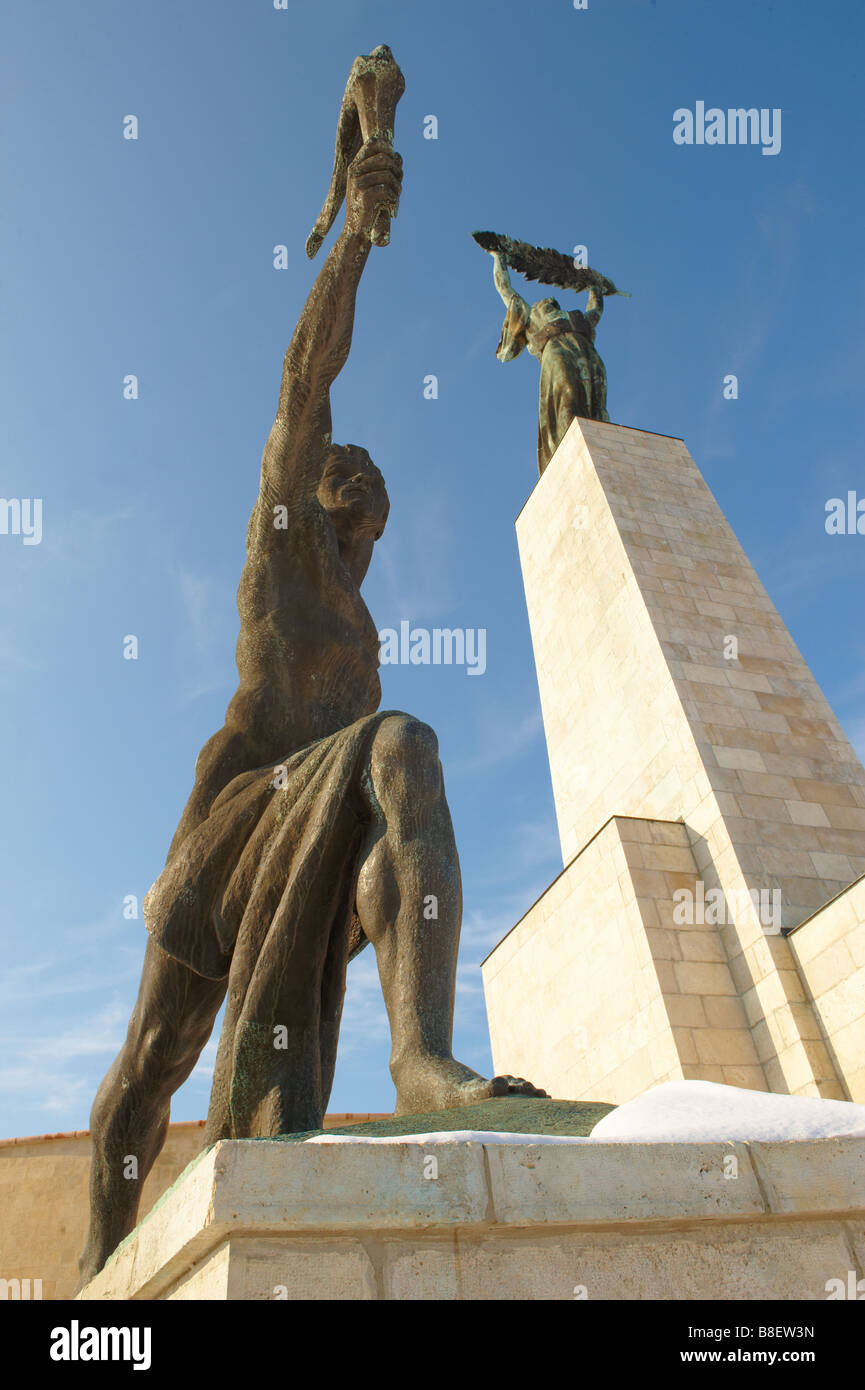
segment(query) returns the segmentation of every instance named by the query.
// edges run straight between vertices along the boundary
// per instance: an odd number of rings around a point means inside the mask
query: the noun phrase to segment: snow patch
[[[693,1080],[662,1083],[605,1115],[591,1131],[591,1140],[631,1142],[758,1141],[807,1140],[848,1135],[865,1136],[865,1106],[843,1101],[785,1095],[745,1089],[711,1082]]]
[[[579,1144],[606,1142],[796,1141],[845,1136],[865,1136],[865,1106],[843,1101],[775,1094],[702,1081],[663,1082],[609,1113],[598,1122],[588,1137],[467,1130],[386,1136],[326,1133],[303,1142],[322,1144],[435,1144],[465,1142],[518,1145]]]

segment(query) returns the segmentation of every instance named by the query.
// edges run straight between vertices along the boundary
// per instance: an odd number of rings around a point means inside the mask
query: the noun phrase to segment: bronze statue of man
[[[170,1098],[191,1072],[228,994],[204,1142],[302,1131],[321,1126],[333,1079],[347,960],[372,941],[392,1034],[391,1070],[400,1114],[464,1105],[503,1094],[544,1095],[520,1077],[483,1078],[451,1055],[454,993],[461,912],[459,865],[433,730],[407,714],[379,710],[378,637],[359,590],[390,507],[382,476],[364,447],[333,444],[329,389],[349,356],[357,288],[373,241],[385,244],[382,215],[396,213],[403,163],[386,136],[367,139],[347,167],[345,224],[316,281],[285,356],[278,409],[263,453],[260,488],[247,531],[247,557],[239,585],[238,687],[221,728],[200,751],[193,790],[172,842],[165,869],[144,901],[148,940],[140,989],[124,1046],[100,1087],[92,1112],[91,1225],[80,1267],[82,1285],[93,1276],[136,1222],[140,1190],[167,1134]],[[129,1155],[137,1158],[137,1176],[127,1178]]]

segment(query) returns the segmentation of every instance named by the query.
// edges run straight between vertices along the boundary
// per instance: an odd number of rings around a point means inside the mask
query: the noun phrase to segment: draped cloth
[[[144,900],[147,930],[165,952],[208,980],[229,978],[226,1014],[220,1041],[208,1131],[217,1111],[220,1132],[238,1137],[279,1132],[280,1084],[294,1055],[274,1048],[275,1027],[289,1023],[304,1039],[298,1046],[318,1049],[320,1028],[338,1031],[347,961],[367,944],[353,908],[360,853],[372,816],[362,782],[374,733],[391,711],[379,711],[299,750],[285,760],[236,776],[216,799],[206,820],[183,841]]]

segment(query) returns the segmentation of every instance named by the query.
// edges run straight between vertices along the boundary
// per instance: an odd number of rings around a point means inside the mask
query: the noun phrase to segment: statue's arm
[[[587,301],[584,316],[592,328],[596,328],[601,318],[604,306],[603,301],[603,295],[597,287],[591,286],[588,291]]]
[[[396,206],[400,189],[402,160],[387,141],[369,141],[355,158],[348,172],[345,224],[311,291],[285,355],[278,407],[262,460],[261,498],[266,505],[289,504],[300,495],[309,495],[317,487],[331,439],[330,389],[348,357],[352,339],[357,289],[370,251],[368,230],[376,210],[384,201]]]
[[[511,283],[507,265],[501,253],[493,252],[494,272],[494,284],[506,307],[509,309],[514,300],[521,298],[513,288]]]

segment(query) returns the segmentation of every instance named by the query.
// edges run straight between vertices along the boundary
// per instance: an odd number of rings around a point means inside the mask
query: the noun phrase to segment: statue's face
[[[329,454],[317,492],[319,502],[330,517],[339,533],[351,533],[377,540],[383,532],[389,510],[389,501],[382,475],[364,448],[354,445],[334,445]]]
[[[529,332],[538,331],[547,325],[555,311],[561,312],[559,302],[550,296],[535,302],[532,306],[529,321]]]

